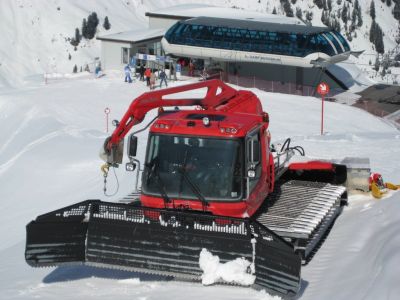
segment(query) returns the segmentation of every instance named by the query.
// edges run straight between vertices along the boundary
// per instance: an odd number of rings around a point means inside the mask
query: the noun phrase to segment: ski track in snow
[[[98,151],[107,135],[104,131],[104,107],[111,107],[112,113],[111,119],[119,119],[125,111],[132,99],[148,89],[142,83],[124,84],[118,74],[109,74],[104,78],[98,80],[83,78],[72,81],[60,81],[55,85],[37,87],[29,92],[14,90],[1,96],[0,103],[4,108],[12,101],[13,105],[0,120],[1,124],[21,120],[14,133],[8,126],[0,127],[0,136],[4,142],[0,155],[2,162],[0,169],[1,222],[0,235],[5,241],[0,247],[0,287],[3,299],[70,299],[71,295],[78,299],[108,299],[112,297],[120,299],[186,299],[190,290],[190,299],[275,299],[266,293],[247,288],[226,286],[213,286],[205,287],[198,283],[169,281],[165,278],[120,271],[95,269],[83,266],[36,269],[27,266],[23,257],[25,239],[24,226],[39,214],[89,198],[116,201],[132,189],[134,178],[122,168],[116,170],[120,183],[120,192],[110,199],[102,196],[102,178],[99,168],[102,162],[98,157]],[[397,282],[400,272],[396,266],[400,264],[400,259],[396,249],[400,246],[400,240],[397,230],[400,225],[400,193],[393,192],[378,201],[364,195],[351,196],[349,205],[338,218],[328,237],[309,264],[302,269],[303,286],[300,295],[300,299],[378,299],[381,294],[387,299],[396,299],[400,293]],[[293,145],[299,144],[304,147],[309,155],[316,158],[342,158],[346,156],[370,156],[373,170],[379,170],[387,181],[400,182],[400,166],[397,159],[400,155],[400,132],[379,119],[360,110],[334,103],[327,103],[326,128],[328,133],[323,136],[318,135],[320,100],[310,97],[301,97],[255,91],[263,102],[264,109],[271,115],[271,134],[274,141],[281,140],[289,136],[293,137]],[[143,160],[147,137],[145,131],[139,135],[139,158]],[[24,121],[30,102],[35,104],[35,113],[29,114],[29,122]],[[139,127],[144,126],[155,114],[151,112]],[[111,175],[109,190],[115,189],[115,182]]]

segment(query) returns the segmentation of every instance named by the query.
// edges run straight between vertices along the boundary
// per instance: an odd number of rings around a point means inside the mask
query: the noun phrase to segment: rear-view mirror
[[[127,150],[129,158],[130,157],[135,157],[137,152],[137,136],[136,136],[133,134],[131,134],[128,139],[128,146]]]

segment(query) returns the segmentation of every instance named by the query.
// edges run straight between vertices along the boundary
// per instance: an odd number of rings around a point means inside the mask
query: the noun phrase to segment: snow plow
[[[39,216],[27,225],[27,235],[25,255],[26,262],[33,267],[56,266],[75,263],[164,275],[191,280],[201,280],[204,274],[199,264],[200,253],[205,249],[225,263],[241,257],[249,262],[246,273],[252,275],[254,280],[250,282],[220,280],[216,282],[248,285],[287,297],[294,297],[300,288],[302,263],[311,257],[346,202],[347,165],[323,161],[290,161],[295,154],[304,155],[302,147],[291,147],[289,138],[279,147],[271,144],[268,113],[263,112],[260,100],[250,91],[236,90],[218,80],[202,82],[145,93],[134,100],[110,137],[105,140],[102,155],[106,163],[102,168],[106,175],[110,167],[116,167],[123,162],[124,138],[132,127],[142,122],[149,111],[158,108],[160,113],[144,128],[150,127],[144,165],[136,158],[138,141],[135,131],[128,137],[127,148],[129,162],[125,164],[128,171],[136,171],[137,179],[141,173],[141,188],[136,187],[128,203],[113,203],[96,200],[88,200]],[[173,95],[197,89],[207,89],[205,96],[199,99],[169,98]],[[173,107],[169,111],[162,108]]]

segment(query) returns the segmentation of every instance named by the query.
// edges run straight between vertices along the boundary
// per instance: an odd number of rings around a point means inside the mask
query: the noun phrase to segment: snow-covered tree
[[[343,8],[341,12],[341,18],[345,24],[347,23],[348,19],[348,7],[345,3],[343,6]]]
[[[109,30],[111,28],[111,24],[109,22],[108,16],[106,16],[104,20],[103,27],[105,30]]]
[[[375,49],[378,53],[383,54],[384,52],[383,33],[383,32],[380,26],[373,19],[370,30],[370,41],[374,44],[375,48]]]
[[[360,27],[363,25],[362,12],[361,8],[358,1],[359,0],[355,0],[355,7],[357,10],[357,26]]]
[[[323,0],[313,0],[314,4],[316,4],[319,9],[322,9],[323,7]]]
[[[284,0],[283,3],[283,8],[286,16],[289,17],[293,17],[294,15],[294,13],[290,3],[288,0]]]
[[[393,16],[398,20],[400,20],[400,0],[396,0],[395,2],[394,0],[395,4],[393,10]]]
[[[302,11],[300,7],[296,7],[296,17],[300,19],[304,18],[303,17]]]
[[[87,25],[87,22],[85,17],[82,22],[82,35],[84,38],[88,38],[87,27],[88,29]]]
[[[98,27],[99,21],[96,12],[91,12],[93,13],[89,15],[87,23],[87,37],[88,39],[92,39],[94,37],[97,30],[97,25]]]
[[[372,0],[370,6],[370,15],[373,20],[375,20],[376,14],[375,9],[375,5],[373,0]]]
[[[76,47],[77,46],[78,46],[81,40],[81,36],[79,30],[79,28],[76,28],[75,30],[75,34],[73,38],[71,39],[70,43],[71,45]]]

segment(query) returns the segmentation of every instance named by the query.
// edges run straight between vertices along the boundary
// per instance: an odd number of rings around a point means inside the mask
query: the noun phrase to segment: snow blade
[[[301,259],[294,251],[292,246],[277,235],[256,221],[180,211],[163,210],[139,207],[126,204],[107,203],[96,200],[88,200],[38,217],[27,226],[26,260],[29,265],[37,267],[70,263],[85,263],[91,265],[158,274],[193,280],[201,280],[202,271],[199,266],[200,251],[205,248],[214,255],[218,255],[222,263],[242,257],[253,263],[256,277],[254,288],[264,288],[273,293],[290,297],[296,295],[299,289],[300,279]]]

